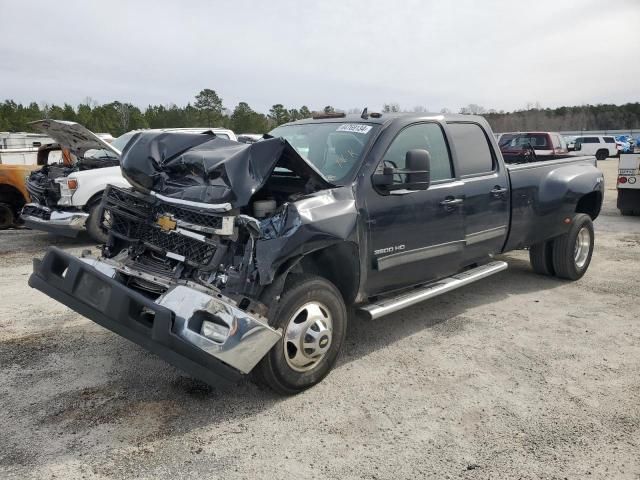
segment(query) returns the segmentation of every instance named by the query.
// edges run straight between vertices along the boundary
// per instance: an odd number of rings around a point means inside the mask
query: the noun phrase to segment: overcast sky
[[[546,107],[592,103],[623,103],[640,101],[640,0],[539,0],[535,2],[504,0],[423,1],[419,0],[225,1],[99,1],[2,0],[0,11],[0,101],[7,98],[22,102],[78,103],[89,96],[101,103],[119,99],[143,107],[149,104],[186,104],[203,88],[214,88],[222,98],[226,107],[232,108],[240,101],[247,101],[254,109],[266,112],[272,104],[281,103],[290,108],[305,104],[314,110],[329,105],[345,109],[368,106],[370,110],[379,109],[384,102],[398,102],[405,110],[421,104],[436,112],[445,106],[455,111],[472,102],[490,108],[512,110],[537,102]]]

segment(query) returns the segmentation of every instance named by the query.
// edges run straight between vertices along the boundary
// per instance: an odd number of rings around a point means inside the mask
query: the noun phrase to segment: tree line
[[[523,110],[508,113],[502,112],[488,112],[484,115],[495,132],[536,130],[549,131],[627,130],[640,130],[640,103],[635,102],[622,105],[604,104],[553,108],[542,108],[538,106]]]
[[[255,111],[245,102],[241,102],[232,110],[225,108],[222,100],[213,89],[204,89],[195,96],[194,102],[181,107],[174,104],[164,105],[149,105],[143,110],[132,104],[115,101],[101,105],[91,98],[87,98],[75,108],[67,103],[61,105],[32,102],[26,106],[9,99],[0,104],[0,131],[34,131],[28,123],[45,118],[78,122],[94,132],[109,132],[116,137],[132,129],[180,127],[218,127],[229,128],[238,133],[265,133],[280,124],[305,118],[311,117],[312,113],[306,105],[296,108],[287,108],[281,104],[276,104],[265,114]],[[327,106],[324,111],[334,111],[333,107]]]
[[[132,104],[115,101],[101,105],[89,97],[75,108],[67,103],[60,105],[32,102],[26,106],[9,99],[0,104],[0,131],[33,131],[28,122],[46,118],[75,121],[95,132],[109,132],[116,137],[132,129],[179,127],[227,127],[238,133],[265,133],[276,126],[287,122],[311,117],[313,113],[306,105],[296,108],[288,108],[281,103],[273,105],[267,114],[253,110],[247,102],[241,102],[231,110],[224,107],[222,98],[212,89],[204,89],[196,95],[193,102],[181,107],[174,104],[164,105],[149,105],[143,110]],[[640,103],[628,103],[623,105],[603,104],[553,108],[543,108],[538,104],[528,104],[524,109],[511,112],[497,111],[473,103],[460,109],[458,113],[484,115],[495,132],[535,130],[554,131],[630,129],[640,129]],[[405,112],[398,103],[384,103],[381,112]],[[425,106],[416,106],[410,111],[421,113],[429,111]],[[321,111],[328,113],[340,111],[331,106],[325,106]],[[351,108],[348,113],[361,113],[359,108]],[[443,108],[440,113],[452,113],[449,109]]]

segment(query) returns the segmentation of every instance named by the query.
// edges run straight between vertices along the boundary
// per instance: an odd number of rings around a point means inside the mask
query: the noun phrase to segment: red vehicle
[[[526,158],[527,156],[544,157],[559,155],[566,155],[569,151],[565,140],[558,132],[514,132],[502,134],[499,138],[499,146],[504,157],[507,163],[521,163],[522,158]]]

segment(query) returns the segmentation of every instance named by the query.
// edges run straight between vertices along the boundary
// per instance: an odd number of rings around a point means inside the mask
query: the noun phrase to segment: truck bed
[[[564,224],[565,218],[570,218],[574,212],[573,204],[566,201],[574,196],[579,197],[592,192],[596,195],[592,171],[597,169],[595,156],[559,156],[554,158],[521,164],[506,164],[511,186],[511,202],[512,206],[509,233],[504,249],[506,251],[527,247],[561,234],[567,228]]]

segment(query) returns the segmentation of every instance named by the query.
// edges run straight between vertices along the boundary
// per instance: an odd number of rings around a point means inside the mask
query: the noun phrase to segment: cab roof
[[[360,114],[346,114],[342,116],[337,116],[333,114],[324,115],[320,114],[314,117],[287,123],[282,125],[292,125],[318,123],[353,123],[388,124],[397,121],[407,122],[413,120],[417,121],[428,119],[436,119],[442,121],[477,121],[484,118],[476,115],[453,114],[431,113],[426,112],[422,113],[373,113],[369,113],[365,118]]]

